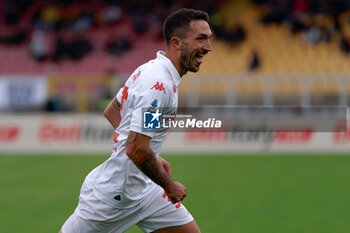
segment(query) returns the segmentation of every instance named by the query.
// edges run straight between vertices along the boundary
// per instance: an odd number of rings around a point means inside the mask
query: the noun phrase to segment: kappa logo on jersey
[[[158,108],[160,105],[160,101],[159,101],[156,99],[154,99],[151,104],[151,105],[147,110],[143,112],[143,128],[146,129],[157,129],[161,128],[161,118],[162,113],[160,113]]]
[[[164,85],[163,87],[163,83],[160,83],[160,85],[158,81],[151,89],[155,88],[153,89],[157,90],[162,91],[165,93],[166,93],[165,90]]]

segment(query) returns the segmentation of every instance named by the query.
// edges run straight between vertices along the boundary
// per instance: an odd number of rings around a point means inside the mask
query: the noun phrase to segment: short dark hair
[[[163,34],[166,40],[168,47],[170,44],[170,39],[174,36],[179,36],[180,38],[184,38],[189,29],[190,22],[193,20],[204,20],[209,23],[209,17],[207,13],[203,11],[191,9],[183,8],[174,12],[167,17],[164,23],[163,28]]]

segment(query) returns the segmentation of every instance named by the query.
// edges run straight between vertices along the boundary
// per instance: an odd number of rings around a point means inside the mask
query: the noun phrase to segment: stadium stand
[[[25,41],[17,45],[9,45],[3,42],[0,48],[2,56],[1,69],[2,73],[16,73],[20,72],[31,73],[53,72],[64,73],[89,73],[93,72],[99,73],[112,68],[120,72],[129,72],[146,59],[153,57],[155,50],[164,49],[163,43],[159,40],[160,28],[160,23],[149,23],[148,29],[142,35],[135,32],[135,18],[125,10],[120,10],[121,17],[114,24],[110,25],[95,18],[108,17],[101,14],[113,6],[106,4],[96,4],[91,1],[84,3],[80,1],[69,1],[72,5],[62,5],[62,1],[49,1],[52,5],[46,5],[39,1],[33,1],[27,0],[28,9],[15,26],[26,24],[27,30],[20,26],[27,33]],[[217,29],[218,38],[212,43],[216,53],[209,54],[202,71],[206,73],[234,73],[247,72],[253,51],[259,55],[260,65],[256,71],[267,73],[286,72],[298,73],[323,72],[350,72],[350,62],[346,55],[340,50],[341,34],[350,35],[349,12],[339,14],[339,31],[335,32],[329,42],[323,41],[313,43],[309,41],[307,31],[295,34],[291,32],[290,25],[286,26],[286,23],[262,23],[265,5],[255,5],[248,1],[228,1],[216,12],[211,15],[219,15],[223,25],[227,26],[227,31],[233,30],[238,25],[244,29],[242,38],[229,41],[220,39],[223,33]],[[50,61],[36,62],[30,57],[29,47],[35,31],[44,29],[51,51],[59,34],[74,34],[68,36],[83,38],[92,42],[91,52],[74,62],[68,59],[64,59],[60,62]],[[70,32],[59,28],[54,33],[43,21],[58,20],[49,18],[63,18],[62,11],[67,9],[73,14],[75,8],[81,16],[77,16],[72,28],[77,27],[79,20],[84,19],[84,14],[92,14],[90,25],[86,26],[86,30],[81,29]],[[116,40],[126,37],[130,45],[115,56],[106,54],[106,45],[112,38]],[[1,37],[5,37],[9,30],[13,31],[14,25],[6,25],[6,17],[1,22]],[[324,16],[315,15],[313,20],[322,26],[331,20]],[[6,5],[12,5],[7,1],[3,1],[3,10]],[[146,20],[150,21],[152,17],[148,14]],[[20,63],[21,70],[16,69]],[[36,15],[41,12],[41,18]],[[28,22],[33,22],[33,25],[28,25]],[[263,1],[268,5],[270,1]],[[94,6],[94,11],[90,12]]]
[[[155,51],[166,48],[161,38],[161,29],[163,20],[173,7],[194,7],[200,2],[201,6],[213,10],[217,7],[208,1],[185,1],[181,2],[169,1],[142,1],[126,2],[117,0],[113,1],[73,1],[53,0],[44,2],[35,0],[15,1],[0,1],[1,7],[4,13],[0,20],[0,33],[1,73],[13,74],[20,73],[100,73],[110,69],[123,73],[131,71],[146,60],[154,57]],[[17,35],[17,31],[23,32],[25,39],[19,42],[13,42],[13,38]],[[80,51],[84,45],[77,43],[83,41],[91,46],[85,54]],[[36,51],[46,54],[38,57],[28,51]],[[36,39],[40,42],[31,50],[31,42]],[[56,57],[58,48],[64,54]],[[57,47],[59,39],[62,46]],[[223,1],[216,1],[216,5]],[[62,51],[62,47],[67,49]],[[20,71],[17,67],[21,67]]]
[[[215,37],[212,42],[214,52],[208,54],[201,68],[200,77],[193,80],[186,78],[179,93],[188,99],[182,105],[207,103],[216,104],[271,104],[268,95],[275,96],[273,104],[297,104],[306,90],[314,97],[308,104],[333,104],[346,103],[350,101],[334,101],[335,97],[350,92],[350,62],[348,56],[350,49],[350,9],[347,1],[338,0],[338,8],[330,1],[283,0],[277,1],[264,0],[218,1],[143,1],[125,2],[117,0],[93,1],[53,0],[45,2],[33,0],[17,1],[2,0],[0,4],[4,13],[0,20],[0,71],[2,75],[42,74],[47,76],[51,82],[59,83],[56,88],[63,84],[54,79],[68,80],[66,76],[77,75],[76,89],[88,91],[87,87],[81,79],[83,75],[94,85],[100,85],[106,72],[112,71],[117,74],[121,83],[129,73],[146,60],[153,58],[155,51],[166,48],[161,37],[161,23],[166,15],[173,9],[180,7],[192,7],[205,10],[209,12]],[[88,103],[80,104],[74,103],[80,111],[89,110]],[[88,78],[91,74],[95,74],[101,78]],[[51,88],[50,95],[58,91]],[[39,43],[35,43],[35,37],[39,38]],[[200,96],[195,98],[193,93]]]
[[[218,41],[214,42],[215,53],[209,54],[207,60],[208,62],[203,67],[204,72],[225,72],[229,73],[236,72],[247,72],[249,61],[252,51],[257,49],[261,60],[261,66],[258,72],[271,73],[285,72],[290,73],[341,72],[350,73],[350,61],[339,48],[340,46],[339,35],[335,35],[331,42],[327,42],[321,41],[315,44],[308,43],[305,38],[305,34],[301,33],[294,35],[291,34],[290,29],[283,24],[273,23],[267,25],[263,24],[258,20],[262,10],[251,4],[245,7],[245,9],[241,7],[241,14],[237,17],[236,21],[240,22],[248,33],[245,40],[239,46],[231,47],[224,42]],[[234,7],[229,11],[226,7],[226,12],[235,12]],[[228,3],[227,7],[231,6]]]

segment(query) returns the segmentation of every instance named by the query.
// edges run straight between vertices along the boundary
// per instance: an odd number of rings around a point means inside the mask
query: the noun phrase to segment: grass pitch
[[[164,156],[171,164],[174,179],[183,183],[187,188],[188,194],[183,203],[195,218],[203,233],[350,233],[350,157],[333,155],[325,156],[309,155],[301,156],[269,155],[201,156],[181,155],[183,156]],[[80,187],[88,172],[109,157],[101,155],[92,156],[72,155],[0,155],[0,232],[23,233],[28,232],[45,233],[58,231],[63,223],[73,211],[76,206]],[[135,227],[127,231],[127,233],[138,233],[142,231]]]

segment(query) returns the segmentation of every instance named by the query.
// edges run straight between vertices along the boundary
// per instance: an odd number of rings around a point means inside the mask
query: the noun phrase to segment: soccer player
[[[203,56],[211,50],[210,38],[212,33],[208,24],[208,16],[206,12],[189,9],[181,9],[168,16],[164,24],[163,31],[167,44],[167,52],[159,51],[156,58],[138,67],[129,78],[124,86],[106,108],[104,115],[115,129],[113,152],[109,159],[89,173],[84,182],[81,189],[78,206],[62,227],[61,233],[79,233],[106,232],[116,233],[124,232],[135,224],[145,232],[168,233],[178,232],[185,233],[199,233],[200,231],[192,216],[180,202],[186,197],[186,187],[171,178],[170,164],[159,155],[166,133],[167,129],[144,131],[143,126],[142,112],[144,108],[156,110],[162,109],[163,113],[171,114],[175,113],[178,103],[178,88],[182,78],[188,71],[197,72],[202,62]],[[153,118],[158,117],[157,110]]]

